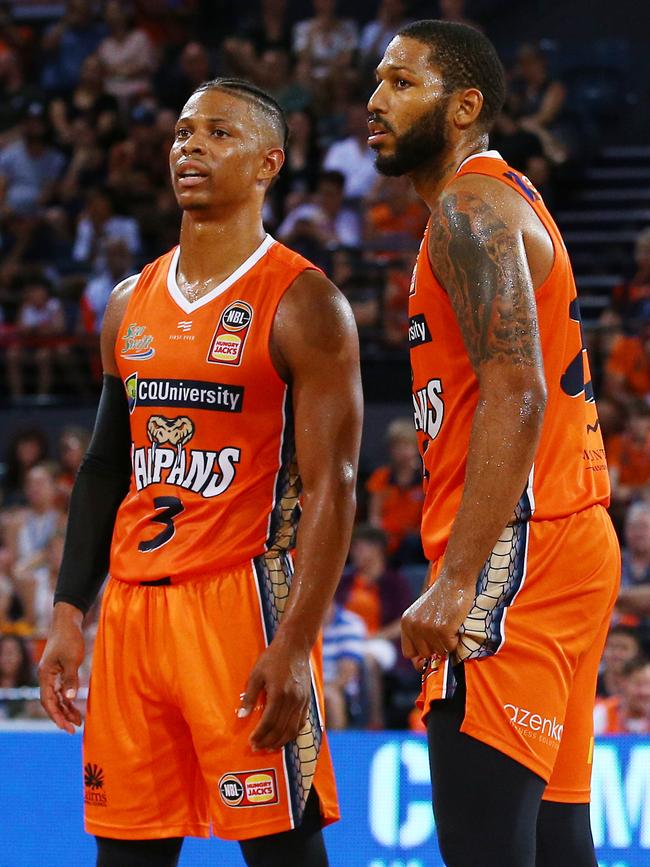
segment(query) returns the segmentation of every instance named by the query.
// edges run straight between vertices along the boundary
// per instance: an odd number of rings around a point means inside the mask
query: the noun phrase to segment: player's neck
[[[204,294],[230,276],[261,244],[266,235],[259,210],[245,208],[231,213],[225,218],[214,218],[194,212],[185,212],[182,219],[180,237],[180,252],[177,274],[178,285],[182,288],[184,283],[193,286],[199,295]]]
[[[443,190],[457,172],[462,162],[472,155],[488,149],[488,136],[482,136],[478,138],[474,137],[470,140],[462,139],[440,156],[434,163],[424,166],[410,175],[414,187],[417,193],[423,200],[431,211],[433,211]]]

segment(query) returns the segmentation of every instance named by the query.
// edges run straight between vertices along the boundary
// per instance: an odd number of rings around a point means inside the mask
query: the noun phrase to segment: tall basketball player
[[[504,99],[504,73],[491,43],[471,26],[423,20],[404,28],[389,45],[378,69],[378,85],[370,100],[369,145],[375,150],[377,168],[388,175],[407,175],[432,212],[414,272],[409,302],[413,403],[426,485],[422,530],[424,549],[431,563],[428,588],[403,617],[403,652],[423,664],[422,708],[428,726],[434,807],[443,859],[451,867],[588,867],[596,864],[589,823],[589,787],[593,746],[591,721],[598,665],[619,580],[619,550],[607,513],[609,486],[571,266],[558,229],[531,183],[488,147],[488,133]]]
[[[361,397],[356,330],[348,304],[320,271],[264,233],[261,214],[265,192],[283,164],[286,126],[281,110],[267,94],[240,80],[218,79],[201,86],[187,102],[178,121],[170,156],[172,184],[183,212],[180,245],[114,288],[102,333],[104,384],[94,435],[73,491],[65,552],[55,598],[54,623],[40,669],[42,703],[58,726],[72,732],[81,719],[73,703],[83,654],[82,620],[111,564],[96,643],[84,741],[86,829],[97,837],[99,867],[168,867],[177,863],[184,835],[238,839],[247,865],[318,867],[328,864],[320,828],[338,817],[335,785],[322,723],[320,677],[313,650],[346,555],[355,508],[354,491],[360,432]]]

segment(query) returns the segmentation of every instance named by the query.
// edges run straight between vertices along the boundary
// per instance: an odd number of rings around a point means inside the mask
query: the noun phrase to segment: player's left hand
[[[237,716],[247,717],[255,706],[261,693],[266,692],[266,703],[261,719],[250,736],[249,743],[254,750],[278,750],[290,741],[296,738],[306,719],[311,695],[311,674],[309,662],[309,651],[297,649],[288,642],[283,642],[278,635],[270,646],[261,654],[251,672]]]
[[[459,630],[474,601],[475,586],[463,584],[445,574],[444,567],[435,583],[409,607],[402,617],[401,623],[402,637],[402,651],[407,658],[428,658],[436,655],[440,657],[454,653],[459,639]]]

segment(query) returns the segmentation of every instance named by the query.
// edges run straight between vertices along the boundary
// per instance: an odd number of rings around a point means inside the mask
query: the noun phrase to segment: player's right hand
[[[82,628],[83,615],[80,610],[66,603],[59,602],[55,607],[52,629],[40,662],[38,671],[42,706],[56,725],[69,733],[74,734],[75,726],[80,726],[82,721],[80,712],[73,702],[78,690],[78,670],[83,661],[85,650]]]

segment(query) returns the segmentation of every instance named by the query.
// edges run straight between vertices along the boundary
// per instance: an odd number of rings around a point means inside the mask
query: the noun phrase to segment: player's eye
[[[398,89],[405,89],[409,87],[411,83],[404,79],[397,79],[395,85]]]
[[[213,135],[217,137],[218,138],[224,138],[229,136],[229,134],[226,130],[219,128],[218,128],[213,131]]]
[[[186,128],[182,127],[177,129],[176,134],[176,138],[186,138],[190,135],[190,131]]]

